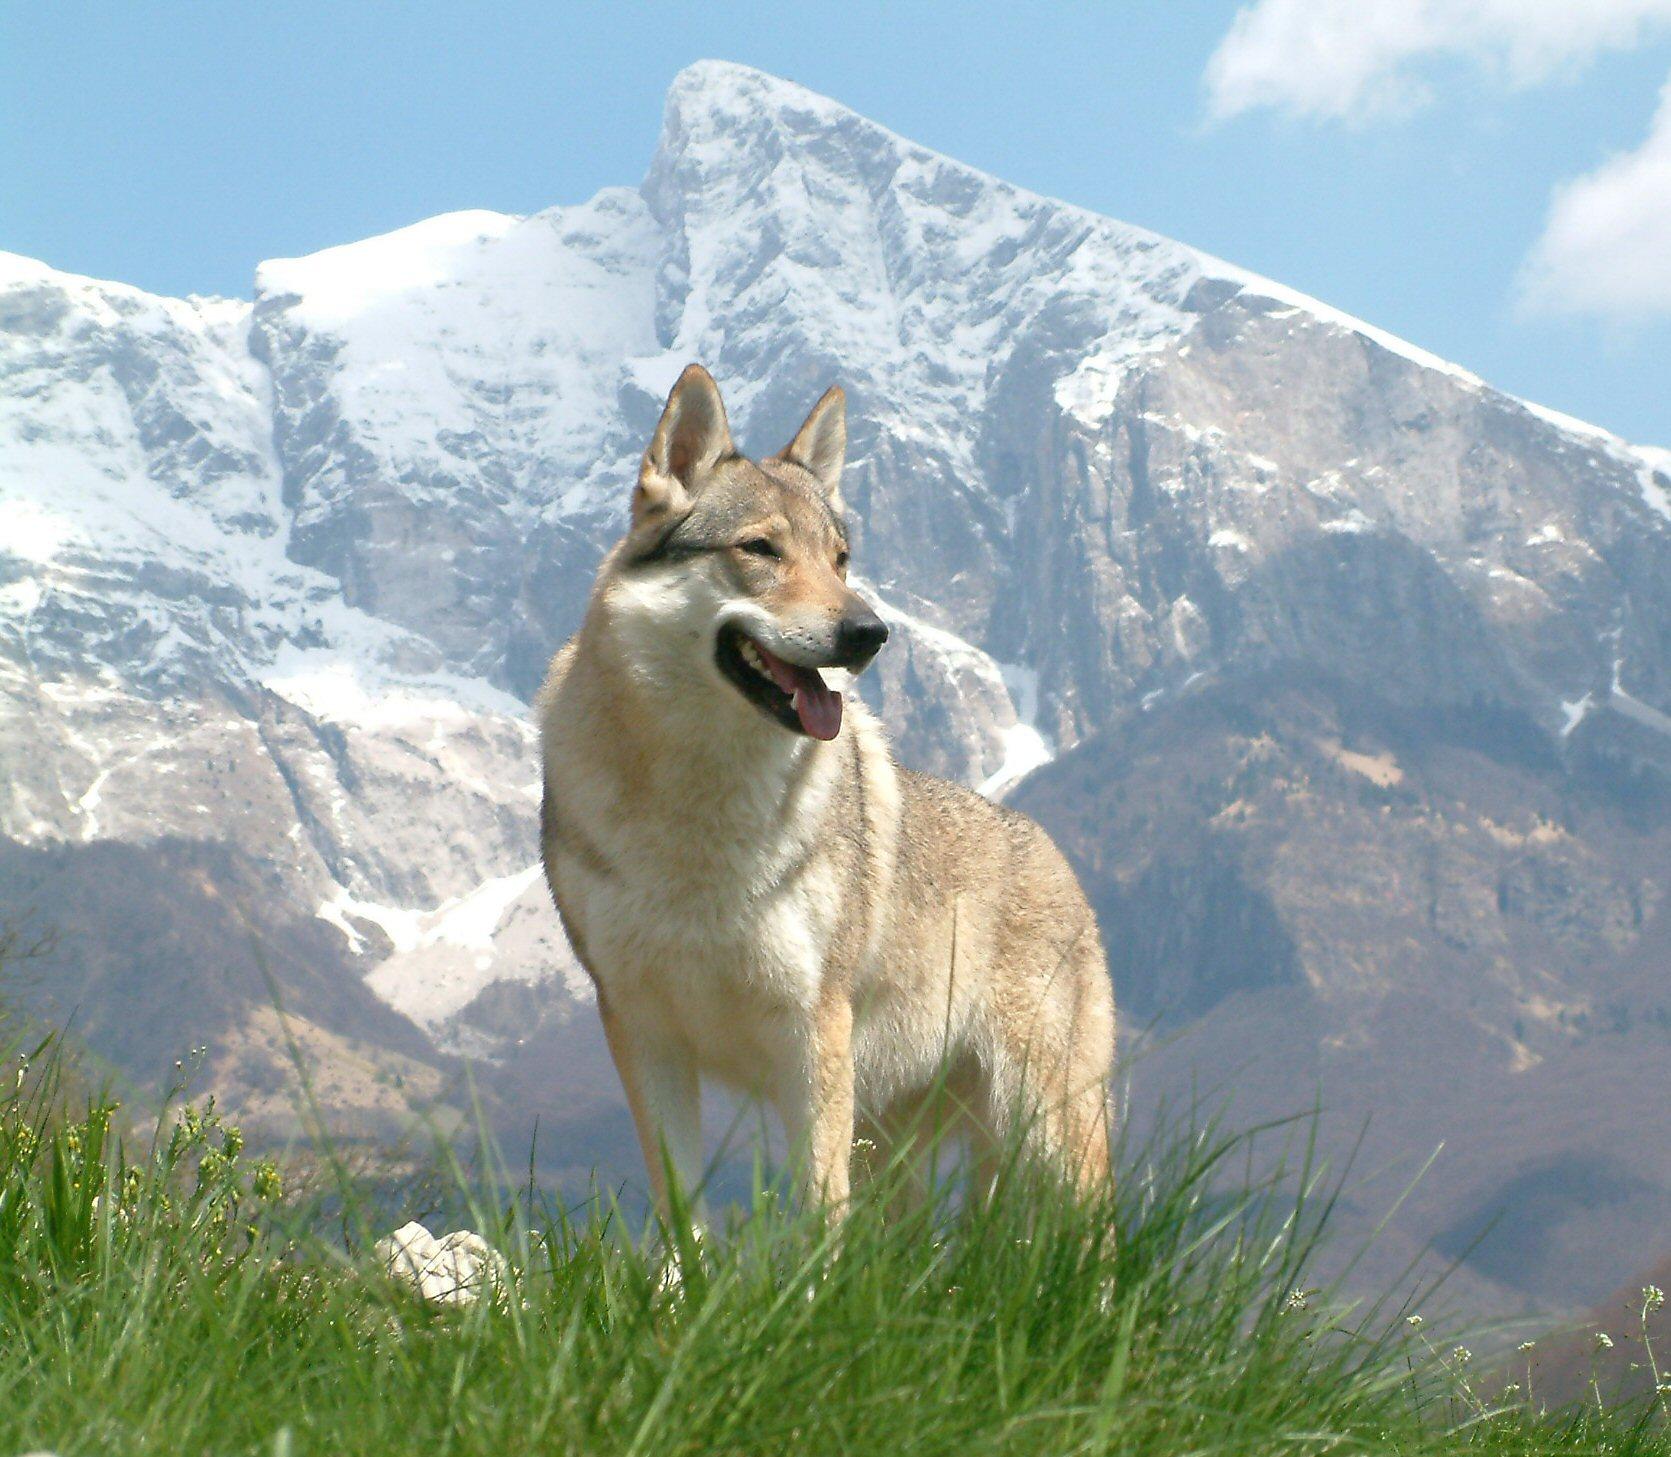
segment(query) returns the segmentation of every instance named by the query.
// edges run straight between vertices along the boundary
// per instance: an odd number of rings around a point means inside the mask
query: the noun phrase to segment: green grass
[[[252,1163],[210,1108],[164,1122],[154,1139],[121,1138],[107,1108],[54,1120],[52,1076],[11,1077],[0,1099],[0,1453],[337,1454],[955,1454],[1427,1452],[1671,1454],[1663,1424],[1647,1410],[1540,1412],[1524,1401],[1499,1409],[1403,1311],[1345,1307],[1324,1290],[1296,1300],[1327,1201],[1275,1197],[1275,1183],[1221,1192],[1242,1145],[1207,1128],[1128,1153],[1118,1207],[1079,1204],[1012,1176],[988,1205],[962,1212],[946,1201],[884,1220],[885,1190],[859,1195],[839,1238],[764,1190],[750,1215],[681,1252],[682,1282],[669,1282],[656,1250],[601,1202],[580,1219],[531,1208],[523,1190],[471,1196],[483,1183],[456,1177],[472,1221],[509,1259],[504,1295],[451,1313],[426,1307],[382,1275],[368,1245],[390,1223],[344,1177],[311,1201],[279,1198],[272,1168]]]

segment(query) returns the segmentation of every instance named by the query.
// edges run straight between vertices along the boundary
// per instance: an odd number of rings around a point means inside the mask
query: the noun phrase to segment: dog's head
[[[676,382],[644,458],[632,499],[632,527],[611,560],[609,594],[613,614],[629,636],[635,669],[675,693],[696,696],[708,690],[739,698],[792,732],[827,740],[839,733],[845,677],[867,666],[888,636],[886,625],[847,584],[848,546],[839,488],[846,443],[844,395],[838,386],[825,393],[788,446],[759,462],[744,458],[733,446],[721,393],[707,370],[693,363]]]

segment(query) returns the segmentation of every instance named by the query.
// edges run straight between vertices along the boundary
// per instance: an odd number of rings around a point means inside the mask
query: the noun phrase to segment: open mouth
[[[716,661],[723,674],[754,704],[789,729],[825,741],[836,739],[842,723],[843,700],[840,694],[826,686],[817,670],[785,662],[734,626],[723,628],[716,644]]]

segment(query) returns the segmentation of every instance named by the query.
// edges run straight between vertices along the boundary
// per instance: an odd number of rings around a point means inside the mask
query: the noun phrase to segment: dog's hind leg
[[[1007,1038],[995,1038],[986,1070],[986,1101],[977,1162],[996,1167],[993,1161],[1017,1152],[1055,1171],[1082,1194],[1093,1195],[1107,1187],[1110,1177],[1109,1049],[1113,1046],[1113,1009],[1103,969],[1086,954],[1072,979],[1051,983],[1027,1017],[1014,1019]]]

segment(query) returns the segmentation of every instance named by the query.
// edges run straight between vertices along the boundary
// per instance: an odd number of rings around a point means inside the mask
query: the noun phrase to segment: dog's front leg
[[[598,1005],[606,1039],[626,1096],[640,1142],[657,1211],[670,1230],[674,1219],[668,1177],[670,1170],[699,1227],[702,1217],[700,1186],[703,1173],[699,1075],[687,1054],[681,1049],[638,1028],[634,1019],[615,1010],[600,990]]]
[[[802,1077],[783,1102],[782,1115],[791,1144],[803,1159],[805,1197],[838,1217],[845,1211],[850,1192],[851,1157],[854,1132],[854,1073],[852,1049],[852,1006],[844,990],[829,988],[819,1000],[802,1049]]]

